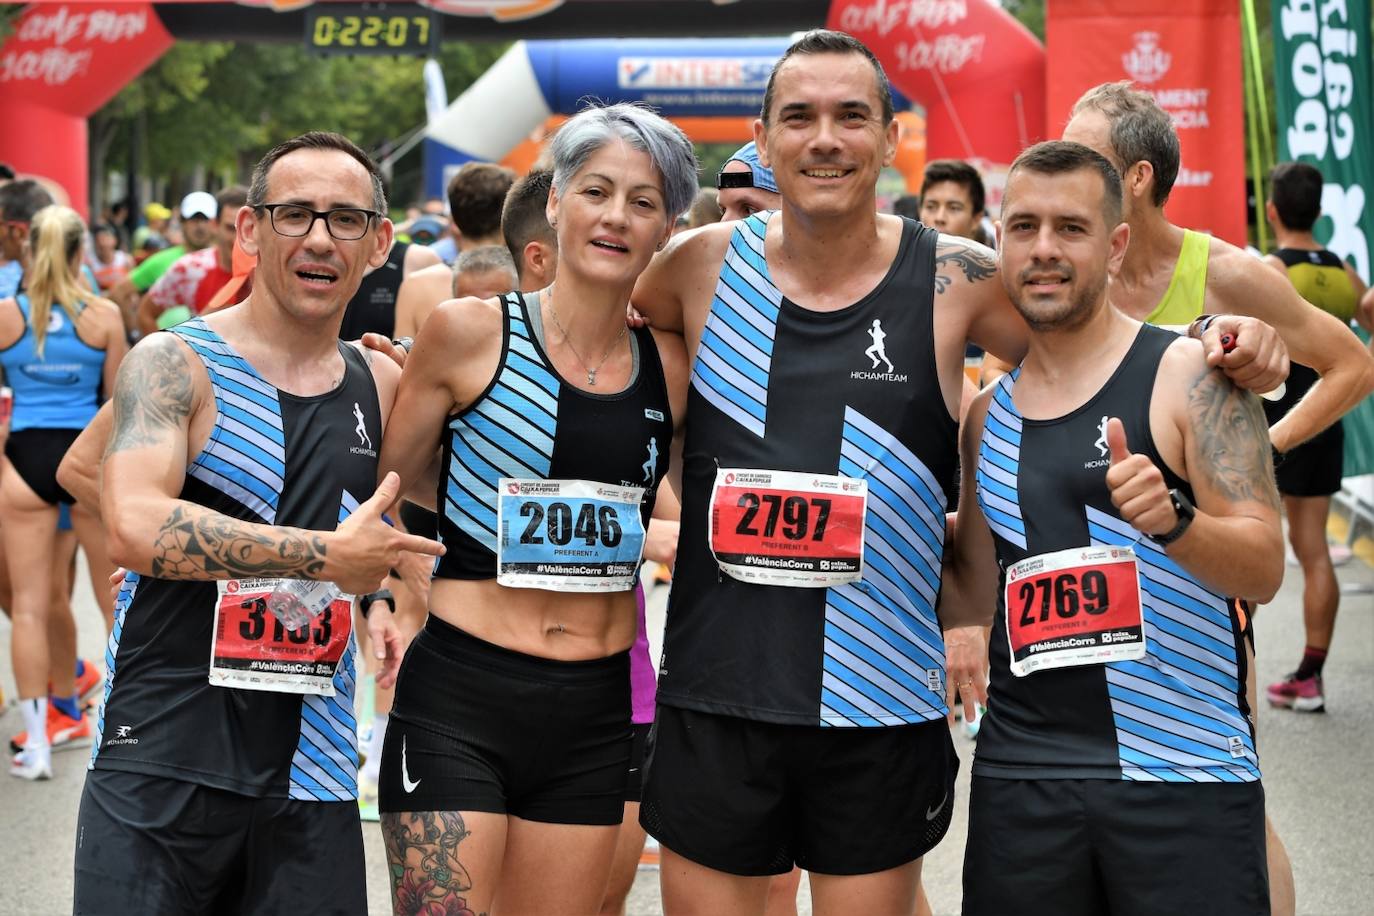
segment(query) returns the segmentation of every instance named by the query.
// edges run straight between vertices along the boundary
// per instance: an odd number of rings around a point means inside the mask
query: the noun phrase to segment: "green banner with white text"
[[[1323,172],[1322,217],[1313,229],[1318,240],[1353,265],[1367,284],[1374,278],[1374,53],[1369,0],[1273,0],[1274,72],[1279,160],[1308,162]],[[1345,475],[1374,473],[1374,407],[1368,400],[1346,418]]]

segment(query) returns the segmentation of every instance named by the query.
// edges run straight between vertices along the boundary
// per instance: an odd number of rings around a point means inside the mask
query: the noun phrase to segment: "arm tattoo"
[[[266,577],[315,578],[324,567],[326,548],[322,539],[314,533],[292,528],[276,528],[240,521],[203,508],[183,504],[177,506],[160,528],[151,565],[152,575],[157,578],[183,580]]]
[[[167,431],[177,429],[190,416],[193,400],[193,383],[185,361],[174,342],[169,338],[164,341],[154,341],[134,349],[121,364],[115,388],[113,427],[105,455],[128,449],[149,446],[163,442]]]
[[[394,913],[405,915],[438,912],[455,916],[487,916],[473,911],[461,895],[473,889],[471,876],[458,857],[458,846],[471,834],[459,812],[382,813],[381,823],[391,882]]]
[[[997,264],[983,246],[961,241],[948,240],[943,236],[937,241],[935,259],[935,291],[943,294],[953,281],[953,272],[955,268],[961,270],[966,281],[973,283],[989,279],[996,275]]]
[[[1266,420],[1258,399],[1252,394],[1236,387],[1218,370],[1207,370],[1195,381],[1189,395],[1188,408],[1189,419],[1202,461],[1200,470],[1221,495],[1232,501],[1254,501],[1279,509],[1279,500],[1275,483],[1272,455]]]

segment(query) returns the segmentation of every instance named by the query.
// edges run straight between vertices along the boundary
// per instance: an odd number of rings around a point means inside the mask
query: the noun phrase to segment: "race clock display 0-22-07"
[[[307,50],[324,54],[430,55],[438,49],[440,25],[434,12],[419,6],[405,5],[350,5],[329,3],[313,5],[307,10],[305,20],[305,45]]]

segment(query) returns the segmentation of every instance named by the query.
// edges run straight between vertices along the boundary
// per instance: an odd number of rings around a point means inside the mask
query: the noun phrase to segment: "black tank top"
[[[345,653],[333,681],[336,697],[308,696],[211,686],[207,678],[217,591],[216,583],[165,580],[129,573],[121,591],[108,650],[105,701],[91,761],[91,767],[163,776],[253,796],[330,801],[356,799],[357,736],[353,708],[355,670],[351,650]],[[375,489],[382,428],[378,396],[370,368],[355,347],[339,342],[346,373],[335,390],[316,397],[298,397],[272,387],[199,317],[172,330],[198,354],[209,374],[217,408],[215,425],[204,450],[191,461],[180,498],[243,521],[331,531]]]
[[[906,219],[897,255],[883,281],[863,299],[835,312],[810,311],[785,299],[771,280],[763,250],[768,213],[736,224],[695,362],[689,399],[683,473],[684,489],[678,560],[670,603],[657,699],[663,704],[772,722],[809,725],[884,726],[932,721],[943,716],[944,649],[936,612],[944,540],[944,515],[956,468],[957,428],[945,405],[936,369],[933,326],[935,231]],[[718,468],[762,469],[862,478],[868,486],[863,579],[826,589],[742,582],[721,573],[708,544],[708,506]]]
[[[466,579],[496,578],[497,520],[497,486],[499,478],[590,481],[645,489],[640,511],[642,524],[647,528],[659,483],[667,470],[674,425],[661,363],[651,331],[644,328],[633,330],[639,368],[626,390],[600,396],[566,384],[552,367],[530,316],[538,307],[536,293],[526,297],[511,292],[502,297],[505,320],[501,360],[491,384],[474,404],[451,418],[443,444],[443,477],[438,490],[439,535],[448,550],[436,566],[435,577]]]
[[[394,334],[396,304],[399,290],[404,278],[404,260],[410,243],[397,241],[393,245],[386,262],[363,277],[357,291],[346,308],[339,335],[342,340],[356,340],[366,333],[378,333],[390,339]]]
[[[1167,485],[1192,497],[1191,488],[1165,465],[1154,442],[1148,417],[1159,362],[1177,334],[1145,324],[1113,376],[1088,402],[1067,415],[1051,420],[1024,419],[1011,399],[1019,371],[1000,379],[985,424],[976,476],[978,501],[993,533],[1000,567],[997,610],[990,641],[990,705],[980,729],[973,774],[1018,779],[1132,779],[1174,782],[1250,781],[1260,776],[1244,691],[1246,662],[1239,621],[1232,600],[1207,590],[1154,543],[1120,519],[1104,480],[1110,461],[1105,429],[1108,417],[1121,418],[1130,450],[1147,455],[1163,473]],[[1023,559],[1074,547],[1133,546],[1137,556],[1147,654],[1142,659],[1036,671],[1019,678],[1011,673],[1004,590],[1007,566]]]

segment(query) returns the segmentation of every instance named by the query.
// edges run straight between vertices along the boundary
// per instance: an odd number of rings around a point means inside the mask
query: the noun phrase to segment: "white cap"
[[[203,215],[212,220],[218,217],[218,203],[212,195],[204,191],[194,191],[184,197],[180,205],[180,215],[182,219],[190,219],[197,215]]]

